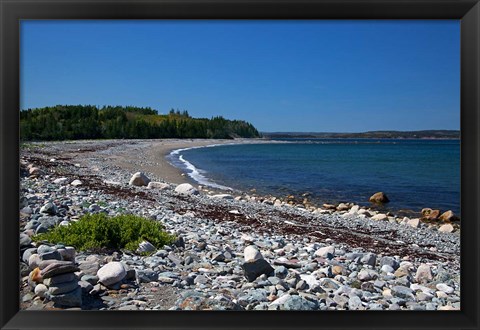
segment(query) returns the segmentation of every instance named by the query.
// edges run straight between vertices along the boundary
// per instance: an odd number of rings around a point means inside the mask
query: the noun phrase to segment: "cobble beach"
[[[35,310],[65,309],[103,310],[460,310],[460,226],[458,221],[416,219],[380,212],[373,207],[342,203],[334,205],[311,205],[277,196],[261,196],[252,192],[218,191],[197,185],[167,161],[166,157],[172,150],[191,147],[230,143],[266,143],[262,140],[115,140],[29,143],[21,147],[20,218],[21,265],[20,300],[22,309]],[[132,214],[161,222],[176,239],[173,244],[148,250],[148,255],[125,251],[81,251],[72,247],[31,241],[31,236],[59,225],[67,226],[88,213],[104,213],[110,216]],[[150,181],[149,185],[130,185],[130,180],[136,172],[142,172]],[[44,276],[40,280],[35,273],[38,265]],[[63,276],[61,283],[48,279]]]

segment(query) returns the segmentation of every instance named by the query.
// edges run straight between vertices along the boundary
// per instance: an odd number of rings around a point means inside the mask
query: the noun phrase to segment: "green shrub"
[[[141,241],[147,240],[157,248],[159,248],[174,241],[174,237],[166,232],[161,224],[155,221],[132,215],[121,215],[113,217],[109,217],[104,214],[88,214],[83,216],[78,222],[72,222],[67,226],[57,226],[48,232],[37,235],[32,238],[36,241],[41,241],[45,240],[52,243],[60,243],[72,246],[79,250],[104,249],[125,249],[135,251]]]

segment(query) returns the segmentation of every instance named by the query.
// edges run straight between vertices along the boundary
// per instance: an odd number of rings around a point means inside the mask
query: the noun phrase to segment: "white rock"
[[[136,172],[131,178],[129,182],[129,185],[140,186],[147,186],[150,181],[150,180],[144,173],[140,172]]]
[[[60,178],[59,178],[53,181],[54,184],[65,184],[68,180],[68,178],[64,177]]]
[[[450,233],[454,231],[454,227],[450,224],[445,224],[441,226],[438,229],[438,231],[448,233]]]
[[[246,262],[253,261],[261,259],[263,259],[263,257],[259,250],[258,250],[256,246],[252,245],[248,246],[244,249],[244,258]]]
[[[444,305],[446,306],[442,306],[438,307],[438,310],[459,310],[459,308],[454,307],[450,305]]]
[[[37,268],[42,260],[39,255],[35,253],[30,256],[28,262],[29,268],[33,270],[33,269]]]
[[[438,291],[437,290],[436,295],[438,298],[442,298],[446,299],[448,298],[448,294],[442,291]]]
[[[335,247],[333,246],[327,246],[319,249],[315,252],[315,255],[321,257],[327,257],[328,255],[329,254],[334,255],[335,251]]]
[[[421,290],[424,293],[429,295],[433,295],[434,293],[435,292],[431,289],[422,285],[420,285],[415,283],[410,285],[410,288],[415,291]]]
[[[247,243],[252,243],[256,240],[255,239],[253,236],[246,234],[242,234],[241,239],[241,240],[246,242]]]
[[[106,184],[113,185],[121,185],[121,182],[109,180],[104,180],[105,185]]]
[[[99,279],[99,282],[106,286],[109,286],[118,282],[122,280],[126,276],[126,272],[121,262],[110,262],[102,267],[98,270],[97,275]]]
[[[406,224],[415,228],[418,228],[420,223],[420,219],[416,218],[408,220],[407,220]]]
[[[70,183],[70,185],[75,186],[77,186],[82,185],[82,181],[81,181],[77,179],[73,181]]]
[[[384,264],[381,268],[381,271],[385,273],[393,273],[394,271],[394,269],[390,266],[385,264],[385,266]]]
[[[437,290],[441,291],[447,294],[450,294],[454,292],[454,288],[451,287],[443,283],[440,283],[436,285]]]
[[[194,195],[199,193],[197,189],[196,189],[190,184],[186,183],[178,185],[175,189],[175,192],[186,195]]]
[[[380,213],[378,214],[377,214],[371,217],[372,220],[384,220],[388,218],[387,215]]]
[[[148,183],[147,188],[149,189],[153,189],[164,190],[169,188],[170,186],[169,184],[161,182],[154,182],[152,181]]]
[[[278,298],[269,305],[271,306],[282,305],[292,296],[289,294],[284,294],[284,295]]]
[[[313,275],[301,274],[300,277],[303,280],[310,286],[308,287],[313,287],[319,285],[320,283],[320,281]]]
[[[433,280],[433,277],[430,266],[426,264],[421,264],[418,268],[415,276],[415,280],[419,283],[423,283],[428,282]]]
[[[46,285],[42,284],[39,284],[35,286],[35,294],[41,298],[43,298],[45,297],[45,293],[48,291],[48,287]]]
[[[210,198],[221,199],[225,199],[232,200],[234,199],[232,195],[228,194],[219,194],[215,195],[209,196]]]
[[[32,176],[37,176],[41,174],[41,170],[39,168],[35,167],[30,167],[29,170],[29,175]]]
[[[359,205],[355,205],[350,209],[349,213],[354,214],[358,213],[359,209]]]

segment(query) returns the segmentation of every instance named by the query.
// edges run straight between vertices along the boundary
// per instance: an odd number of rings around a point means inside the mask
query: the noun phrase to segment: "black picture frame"
[[[260,1],[242,0],[176,0],[107,1],[70,0],[0,0],[1,21],[0,158],[0,212],[1,243],[0,300],[0,325],[2,329],[101,329],[105,328],[132,329],[154,328],[163,329],[238,329],[242,328],[255,329],[344,329],[348,328],[387,329],[422,329],[426,328],[447,329],[478,329],[480,312],[478,279],[479,265],[478,243],[480,214],[479,209],[480,109],[480,5],[477,0],[421,0],[417,1],[399,0],[309,0]],[[19,311],[18,228],[19,176],[19,28],[21,19],[457,19],[461,21],[461,201],[462,218],[461,245],[461,311],[436,312],[390,311],[332,312],[177,312],[164,311],[156,312],[70,311],[52,312],[30,311]]]

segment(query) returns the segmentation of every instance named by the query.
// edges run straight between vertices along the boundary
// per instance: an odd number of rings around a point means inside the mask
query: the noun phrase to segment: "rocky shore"
[[[426,210],[424,220],[406,218],[349,203],[315,206],[270,196],[257,196],[245,193],[220,193],[180,182],[180,173],[163,176],[159,169],[170,171],[159,159],[165,157],[154,148],[165,141],[115,141],[40,142],[21,147],[21,168],[20,231],[21,267],[20,297],[21,309],[34,310],[66,309],[101,310],[460,310],[460,227],[453,219],[427,219],[433,212]],[[144,242],[138,247],[149,255],[125,251],[81,251],[69,246],[32,242],[31,235],[47,231],[57,225],[67,226],[87,213],[133,214],[161,222],[176,238],[174,243],[157,249]],[[177,180],[164,180],[174,176]]]

